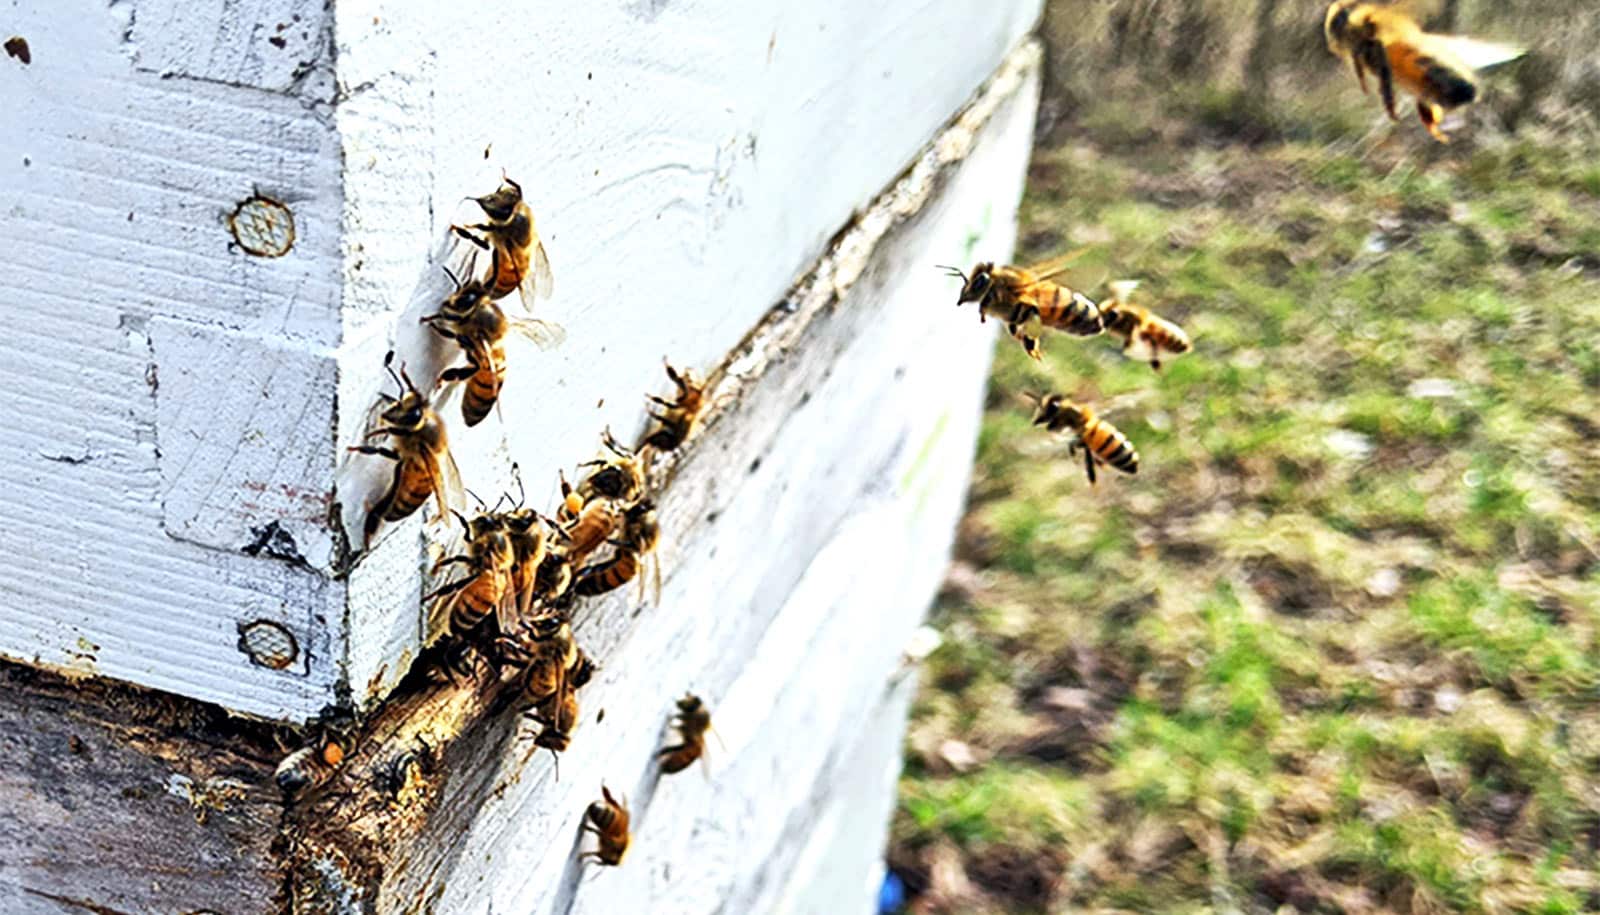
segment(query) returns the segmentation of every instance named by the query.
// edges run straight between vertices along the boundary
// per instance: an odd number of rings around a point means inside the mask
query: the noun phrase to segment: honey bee
[[[511,625],[513,604],[512,573],[516,563],[516,553],[503,521],[496,515],[484,513],[469,521],[457,513],[457,517],[467,532],[467,551],[463,554],[442,559],[435,565],[435,572],[451,564],[464,564],[470,569],[467,575],[440,587],[424,597],[424,602],[433,602],[429,632],[447,631],[460,639],[478,628],[491,613],[495,615],[501,630],[507,629]]]
[[[1332,54],[1350,62],[1364,93],[1368,71],[1376,76],[1380,98],[1390,119],[1396,121],[1395,84],[1415,97],[1419,118],[1432,137],[1443,144],[1449,140],[1440,125],[1445,112],[1471,104],[1480,95],[1475,71],[1514,60],[1525,52],[1512,46],[1460,36],[1427,33],[1418,22],[1431,14],[1431,0],[1401,0],[1390,5],[1361,0],[1335,0],[1327,9],[1323,26],[1327,45]]]
[[[615,866],[621,863],[628,849],[630,840],[629,825],[629,813],[624,803],[613,797],[607,788],[602,785],[603,800],[592,802],[587,809],[582,830],[595,833],[598,845],[597,850],[580,854],[579,859],[594,858],[604,865]]]
[[[1074,403],[1061,395],[1053,394],[1036,399],[1037,409],[1032,421],[1034,425],[1043,425],[1052,432],[1070,432],[1076,435],[1070,452],[1075,454],[1079,448],[1083,449],[1088,480],[1093,485],[1096,481],[1096,463],[1105,463],[1125,473],[1136,474],[1138,466],[1138,455],[1128,438],[1108,422],[1098,418],[1088,406]]]
[[[676,449],[688,437],[704,404],[704,385],[697,382],[693,374],[687,370],[680,372],[670,364],[665,363],[666,373],[677,389],[676,399],[670,401],[652,394],[646,397],[656,405],[662,408],[662,412],[647,411],[657,425],[645,439],[645,444],[659,451],[670,451]]]
[[[1103,321],[1099,306],[1086,296],[1053,280],[1067,270],[1067,262],[1077,256],[1077,251],[1045,264],[1026,268],[984,262],[976,265],[970,277],[955,267],[944,267],[948,274],[964,281],[957,303],[978,302],[980,322],[992,315],[1005,324],[1008,332],[1021,343],[1025,352],[1036,361],[1043,357],[1039,339],[1044,327],[1079,336],[1095,336],[1103,331]]]
[[[563,690],[569,671],[578,663],[579,651],[569,623],[559,614],[547,614],[525,622],[510,635],[501,637],[496,643],[502,662],[521,668],[522,692],[533,708]]]
[[[700,698],[692,694],[688,694],[676,702],[677,710],[673,722],[680,735],[679,743],[665,747],[658,752],[662,770],[667,773],[676,773],[686,768],[705,754],[705,737],[711,726],[710,713]]]
[[[603,594],[622,586],[639,575],[641,564],[650,563],[655,601],[659,604],[660,586],[659,560],[655,552],[661,535],[653,501],[646,498],[625,512],[622,523],[622,538],[612,542],[614,553],[611,558],[586,566],[579,571],[572,587],[576,594],[583,596]],[[645,595],[645,577],[639,577],[641,600]]]
[[[543,565],[548,548],[545,530],[546,519],[535,510],[524,506],[525,494],[518,466],[513,464],[513,472],[516,477],[519,493],[515,505],[500,516],[513,550],[514,561],[510,575],[510,587],[515,599],[518,617],[526,617],[534,600],[539,596],[538,573]]]
[[[578,515],[564,530],[570,542],[565,551],[566,558],[575,566],[581,565],[584,559],[606,542],[625,520],[628,511],[619,500],[603,497],[598,497],[584,502]]]
[[[276,784],[287,798],[294,799],[308,790],[325,784],[353,749],[356,724],[354,719],[348,712],[342,711],[326,712],[316,727],[313,739],[305,746],[287,755],[276,768],[274,778]]]
[[[480,248],[491,252],[491,267],[488,280],[488,297],[497,300],[518,291],[525,308],[531,311],[536,299],[550,296],[553,289],[553,274],[531,210],[525,200],[520,185],[503,174],[501,186],[491,194],[474,199],[487,217],[487,222],[469,226],[451,226],[452,232]]]
[[[1130,294],[1138,285],[1137,281],[1126,280],[1109,283],[1111,298],[1101,306],[1107,332],[1124,338],[1123,353],[1129,358],[1148,361],[1153,369],[1159,370],[1164,354],[1174,357],[1191,351],[1192,343],[1181,327],[1129,301]]]
[[[634,452],[617,442],[607,427],[603,434],[603,443],[613,456],[611,459],[600,459],[584,462],[580,467],[594,466],[598,468],[585,478],[576,490],[576,495],[584,505],[599,496],[630,504],[636,502],[645,485],[643,467]],[[570,496],[563,476],[564,506],[571,506]]]
[[[535,575],[534,598],[551,609],[561,609],[570,604],[572,597],[571,587],[574,575],[572,562],[567,556],[564,549],[553,548],[548,550]]]
[[[496,404],[507,373],[504,339],[508,331],[514,331],[542,349],[552,348],[564,340],[564,332],[558,325],[535,318],[508,317],[491,298],[485,281],[475,278],[463,283],[445,267],[456,288],[441,304],[438,312],[419,319],[438,334],[457,343],[465,355],[467,365],[446,369],[439,378],[444,383],[463,382],[462,413],[466,425],[470,427],[482,421]]]
[[[453,505],[461,502],[460,476],[449,450],[444,425],[425,397],[414,386],[402,367],[397,375],[392,364],[394,352],[390,351],[385,360],[385,367],[399,388],[400,396],[379,395],[386,407],[379,413],[379,425],[366,433],[367,440],[381,435],[389,437],[391,447],[387,448],[365,444],[350,447],[350,451],[381,456],[395,462],[392,481],[386,493],[368,510],[364,526],[364,544],[369,543],[380,521],[397,521],[411,515],[431,496],[436,497],[440,518],[448,518]]]

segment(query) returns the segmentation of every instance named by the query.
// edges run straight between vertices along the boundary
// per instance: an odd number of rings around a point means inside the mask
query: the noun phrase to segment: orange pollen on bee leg
[[[323,747],[322,756],[324,763],[331,767],[336,767],[340,765],[344,759],[345,753],[341,745],[335,742],[329,742]]]

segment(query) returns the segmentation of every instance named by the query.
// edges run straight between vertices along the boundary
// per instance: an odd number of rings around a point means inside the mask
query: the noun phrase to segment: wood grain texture
[[[659,464],[668,581],[662,606],[635,607],[631,592],[580,607],[579,638],[602,668],[582,694],[585,718],[557,779],[547,754],[528,760],[512,709],[486,716],[494,684],[406,690],[370,724],[338,778],[285,817],[270,777],[281,751],[268,732],[214,708],[89,681],[80,687],[0,664],[0,911],[26,913],[436,913],[865,911],[877,871],[910,681],[900,652],[939,583],[970,465],[992,335],[949,306],[954,290],[929,264],[1009,253],[1037,90],[1038,51],[1030,45],[1012,55],[982,95],[838,238],[828,254],[728,355],[716,407],[674,463]],[[627,794],[636,814],[635,848],[623,867],[597,874],[574,866],[579,816],[603,781]],[[691,688],[712,703],[718,736],[710,764],[662,780],[652,755],[665,738],[672,699]],[[416,771],[393,796],[379,779],[404,754],[415,753]]]
[[[554,354],[515,350],[501,417],[451,435],[471,487],[503,488],[511,459],[519,461],[538,499],[554,495],[554,471],[591,456],[601,427],[633,432],[643,424],[642,392],[661,389],[660,357],[703,368],[715,364],[869,198],[896,176],[1038,18],[1040,0],[902,0],[842,5],[747,2],[393,4],[367,0],[122,0],[109,4],[33,4],[13,11],[7,27],[31,41],[33,64],[0,68],[0,102],[16,126],[0,134],[1,319],[18,330],[0,347],[0,376],[17,394],[0,406],[0,419],[19,432],[0,445],[0,497],[20,507],[0,543],[28,572],[0,585],[0,657],[99,674],[222,704],[243,714],[302,721],[344,696],[370,710],[398,683],[419,648],[418,577],[428,548],[420,517],[394,526],[344,580],[343,532],[387,481],[379,461],[343,477],[334,470],[382,379],[381,358],[392,343],[422,376],[455,355],[415,324],[447,288],[431,255],[450,222],[474,218],[461,196],[491,188],[503,167],[525,182],[556,266],[557,296],[541,310],[567,327],[569,344]],[[252,257],[234,242],[226,217],[258,191],[291,210],[298,238],[283,258]],[[307,654],[282,672],[255,666],[235,646],[238,625],[267,617],[292,628]]]
[[[114,688],[82,690],[12,665],[0,664],[0,910],[10,915],[79,915],[83,913],[270,912],[283,884],[273,847],[282,810],[275,793],[267,790],[277,748],[258,730],[243,730],[218,711]]]
[[[732,353],[718,392],[720,404],[675,465],[659,467],[667,581],[661,606],[637,606],[630,595],[579,606],[578,638],[602,669],[582,693],[583,721],[557,775],[547,754],[531,757],[511,712],[481,718],[493,691],[438,688],[400,701],[379,717],[377,731],[335,785],[360,791],[419,735],[431,750],[438,773],[408,806],[316,800],[295,814],[306,832],[295,860],[305,911],[454,912],[748,911],[806,894],[782,880],[783,864],[815,861],[824,851],[806,841],[856,759],[876,759],[878,784],[887,792],[886,751],[855,751],[869,723],[904,713],[885,694],[899,674],[900,653],[941,577],[971,458],[992,332],[948,307],[954,293],[932,263],[1009,253],[1037,86],[1037,52],[1030,45],[1015,55],[980,100],[838,240],[828,256]],[[723,744],[710,783],[692,771],[663,780],[651,762],[676,696],[691,689],[709,700]],[[638,844],[622,869],[587,875],[574,863],[579,817],[603,781],[631,798]],[[837,813],[840,826],[882,839],[885,822],[866,808]],[[326,906],[334,871],[351,907]],[[869,872],[841,867],[859,889]]]
[[[272,385],[230,404],[240,360],[286,366],[331,376],[328,348],[340,337],[340,185],[337,138],[304,82],[282,93],[148,72],[131,60],[192,56],[182,24],[162,25],[191,4],[68,2],[10,8],[6,26],[31,41],[33,63],[0,69],[0,100],[10,127],[0,133],[0,320],[15,330],[0,345],[0,379],[13,394],[0,403],[0,421],[13,432],[0,447],[0,493],[11,519],[0,531],[0,548],[18,570],[0,583],[0,656],[59,669],[115,677],[269,717],[305,718],[334,697],[343,668],[342,585],[273,549],[246,552],[262,531],[285,530],[307,564],[331,552],[328,523],[309,520],[332,487],[332,399],[265,399],[288,391]],[[289,254],[272,260],[249,256],[235,245],[226,217],[257,190],[287,203],[300,229]],[[299,664],[279,672],[255,665],[237,649],[239,623],[271,617],[292,628],[306,651]],[[251,75],[229,63],[217,80],[249,82]]]

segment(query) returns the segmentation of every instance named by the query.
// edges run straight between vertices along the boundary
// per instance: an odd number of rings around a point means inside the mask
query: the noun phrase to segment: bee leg
[[[428,601],[453,594],[463,589],[470,583],[475,580],[476,576],[470,576],[444,585],[422,598],[423,601]]]
[[[476,368],[470,365],[448,369],[441,373],[440,378],[440,382],[453,382],[462,381],[470,378],[476,373]]]
[[[1419,118],[1431,136],[1440,143],[1449,143],[1449,138],[1442,130],[1439,125],[1442,115],[1440,109],[1431,103],[1420,99],[1416,102]]]
[[[646,394],[647,398],[656,404],[671,409],[678,405],[674,402],[653,394]]]
[[[1159,358],[1153,358],[1150,361],[1151,368],[1159,372],[1161,368],[1161,363]]]
[[[1359,56],[1352,54],[1350,59],[1353,68],[1358,79],[1358,82],[1363,94],[1368,94],[1369,91],[1366,79],[1366,73]]]
[[[1096,484],[1096,476],[1094,456],[1091,450],[1085,445],[1083,449],[1088,480],[1092,486]]]
[[[1397,120],[1393,75],[1386,50],[1380,42],[1372,40],[1362,44],[1363,52],[1366,58],[1365,63],[1375,72],[1378,82],[1379,93],[1387,113],[1391,120]]]
[[[348,451],[380,456],[398,462],[401,456],[395,450],[376,446],[365,445],[349,446]]]
[[[482,250],[489,250],[491,246],[487,240],[472,234],[471,229],[483,230],[485,227],[479,225],[467,227],[453,225],[449,228],[453,233],[475,245]]]

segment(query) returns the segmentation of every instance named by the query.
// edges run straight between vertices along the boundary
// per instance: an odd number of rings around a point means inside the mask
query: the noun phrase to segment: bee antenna
[[[405,363],[402,362],[399,369],[401,379],[403,379],[405,387],[413,393],[420,393],[412,381],[407,373]]]
[[[945,271],[947,276],[962,279],[965,283],[967,278],[965,273],[956,267],[948,265],[934,265]]]
[[[395,356],[395,352],[392,348],[386,355],[384,359],[384,365],[385,369],[396,384],[399,390],[404,394],[405,386],[402,382],[401,377],[397,375],[393,366],[393,361]]]
[[[486,504],[482,498],[469,488],[464,489],[477,503],[481,507],[486,507]]]
[[[525,490],[522,478],[520,474],[520,468],[518,463],[513,462],[512,467],[512,474],[518,486],[519,492],[518,498],[516,504],[518,508],[521,508],[525,500]]]
[[[441,269],[450,279],[454,285],[455,288],[458,292],[462,287],[462,282],[450,268],[445,265],[441,265]]]
[[[511,186],[520,196],[522,193],[522,188],[519,183],[510,178],[503,167],[502,170],[502,179],[504,183]]]

